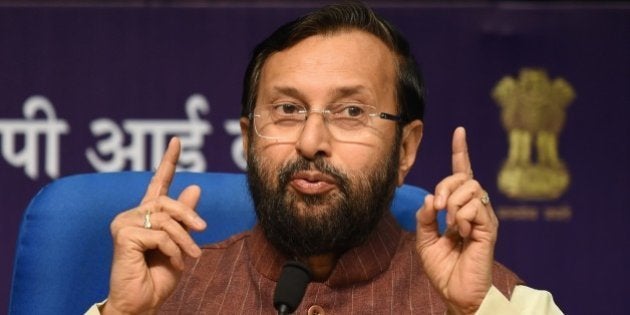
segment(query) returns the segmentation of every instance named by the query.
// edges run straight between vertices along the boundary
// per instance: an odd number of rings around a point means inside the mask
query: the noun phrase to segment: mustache
[[[345,173],[326,161],[323,157],[319,156],[313,160],[307,160],[306,158],[299,156],[294,160],[287,163],[279,170],[279,189],[285,189],[294,175],[302,171],[318,171],[334,179],[342,193],[347,194],[349,187],[349,178],[346,173]]]

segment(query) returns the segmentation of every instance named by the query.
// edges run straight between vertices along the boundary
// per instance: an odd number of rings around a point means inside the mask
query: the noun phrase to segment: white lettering
[[[244,156],[243,143],[243,138],[241,134],[240,123],[239,119],[232,119],[224,121],[224,128],[226,132],[230,135],[238,135],[233,141],[231,147],[231,153],[232,159],[237,166],[242,170],[246,170],[247,166],[246,157]]]
[[[119,171],[124,169],[127,163],[131,164],[130,169],[136,171],[146,170],[146,155],[148,145],[150,154],[150,165],[154,168],[158,166],[166,146],[166,140],[171,136],[176,136],[181,139],[182,149],[178,166],[178,170],[196,171],[201,172],[206,170],[206,160],[200,151],[204,143],[204,136],[212,133],[212,127],[210,123],[200,118],[200,114],[209,114],[210,108],[208,102],[202,95],[194,94],[187,99],[185,107],[188,118],[187,120],[163,120],[129,119],[122,122],[122,128],[130,137],[129,143],[125,148],[124,139],[124,133],[116,123],[108,119],[99,119],[93,122],[90,127],[94,136],[111,135],[97,143],[96,149],[90,148],[86,149],[86,156],[93,167],[99,171]],[[146,139],[150,139],[149,144]]]
[[[65,120],[58,120],[54,108],[49,100],[43,96],[36,95],[28,98],[23,105],[23,114],[26,119],[22,120],[16,119],[0,119],[0,136],[2,139],[2,155],[9,164],[15,167],[24,167],[25,174],[32,179],[37,179],[39,176],[39,169],[38,165],[39,155],[39,135],[45,135],[45,164],[44,168],[47,175],[53,178],[59,177],[59,157],[60,135],[69,133],[69,127]],[[16,146],[16,140],[17,136],[23,136],[24,141],[22,149],[18,152]],[[37,119],[36,117],[38,112],[42,113],[44,119]]]

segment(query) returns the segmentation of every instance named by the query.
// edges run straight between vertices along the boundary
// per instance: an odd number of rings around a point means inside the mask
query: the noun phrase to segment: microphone
[[[304,295],[307,286],[311,279],[311,273],[307,266],[297,261],[287,261],[284,265],[274,293],[273,305],[280,315],[290,314],[296,310],[300,303]]]

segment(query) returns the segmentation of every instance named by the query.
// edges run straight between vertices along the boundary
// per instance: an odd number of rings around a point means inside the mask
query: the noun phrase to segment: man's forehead
[[[368,88],[363,85],[357,85],[336,86],[329,90],[328,89],[328,94],[333,97],[339,98],[355,96],[360,94],[369,92]],[[292,86],[278,85],[271,87],[271,93],[297,98],[303,98],[305,97],[302,92],[298,89]]]
[[[317,82],[331,85],[326,93],[334,93],[340,96],[362,93],[374,88],[392,88],[395,81],[395,68],[396,64],[394,54],[378,37],[362,31],[353,30],[325,35],[316,35],[306,38],[291,47],[273,54],[269,57],[263,66],[261,76],[261,83],[268,92],[276,93],[293,94],[297,93],[295,86],[304,81],[306,83]]]

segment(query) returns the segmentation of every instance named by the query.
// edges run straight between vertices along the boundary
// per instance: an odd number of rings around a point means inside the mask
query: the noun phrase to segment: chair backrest
[[[121,172],[117,173],[97,173],[71,176],[57,180],[42,189],[33,199],[26,210],[21,225],[16,248],[9,314],[81,314],[93,304],[105,298],[108,292],[109,276],[112,253],[112,245],[109,226],[115,215],[138,204],[152,175],[148,172]],[[202,196],[196,211],[208,222],[208,227],[203,233],[194,233],[193,238],[201,244],[223,240],[231,235],[251,228],[256,221],[244,174],[219,173],[176,173],[169,195],[176,196],[188,185],[197,183],[202,189]],[[422,205],[426,191],[416,187],[405,185],[397,190],[392,206],[392,212],[403,228],[411,231],[415,230],[415,212]],[[440,226],[444,226],[444,219],[441,215]]]

